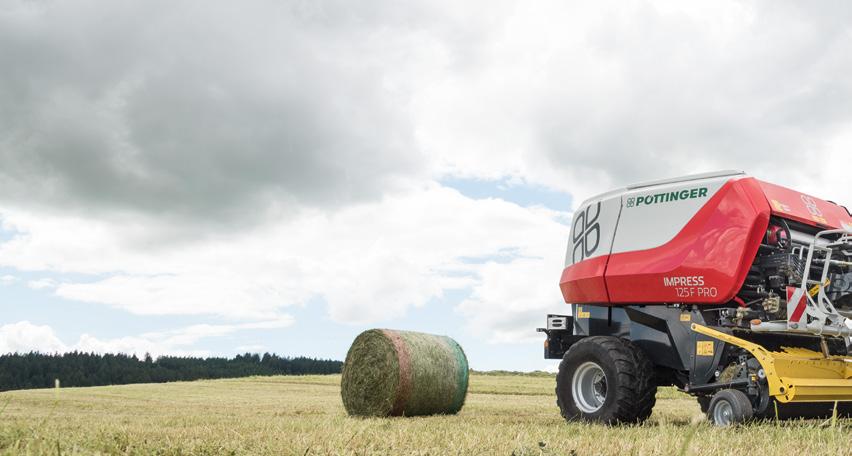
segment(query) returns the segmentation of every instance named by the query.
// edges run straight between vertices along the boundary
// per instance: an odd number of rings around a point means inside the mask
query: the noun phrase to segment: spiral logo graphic
[[[817,217],[822,217],[823,214],[819,208],[815,199],[809,196],[805,195],[801,195],[801,199],[805,205],[810,214]]]
[[[596,205],[591,205],[587,206],[585,210],[575,214],[572,229],[572,239],[573,243],[572,262],[576,263],[589,257],[595,252],[599,245],[600,239],[600,226],[597,221],[600,215],[601,203],[597,201]],[[593,216],[591,210],[593,206],[596,207]]]

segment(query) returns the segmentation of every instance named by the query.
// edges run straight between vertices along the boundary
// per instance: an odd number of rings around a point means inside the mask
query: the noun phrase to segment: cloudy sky
[[[535,333],[547,313],[566,311],[557,286],[573,207],[591,194],[638,181],[720,169],[736,169],[833,200],[852,202],[846,170],[852,135],[852,3],[737,2],[393,1],[0,1],[0,352],[82,350],[217,355],[264,351],[342,359],[355,334],[375,326],[445,333],[461,341],[476,369],[543,369],[542,336]]]

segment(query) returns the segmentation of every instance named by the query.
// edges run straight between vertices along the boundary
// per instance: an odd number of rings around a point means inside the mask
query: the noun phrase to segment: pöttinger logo
[[[572,263],[576,263],[585,259],[591,256],[599,246],[600,236],[600,226],[597,222],[600,214],[601,207],[601,203],[597,201],[596,210],[593,217],[590,211],[592,204],[586,207],[585,210],[575,214],[572,230],[573,251],[572,252]]]

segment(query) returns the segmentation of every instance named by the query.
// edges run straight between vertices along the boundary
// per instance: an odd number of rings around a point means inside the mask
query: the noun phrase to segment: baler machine
[[[547,315],[545,358],[562,359],[557,377],[557,402],[564,418],[612,423],[644,421],[651,413],[657,386],[673,385],[695,397],[710,420],[722,426],[757,418],[790,418],[852,413],[852,243],[852,218],[846,207],[733,171],[724,171],[634,185],[590,198],[575,212],[560,286],[565,302],[571,304],[571,315]]]

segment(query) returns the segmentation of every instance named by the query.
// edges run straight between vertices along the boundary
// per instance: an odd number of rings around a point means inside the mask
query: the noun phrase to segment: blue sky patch
[[[541,186],[515,182],[507,178],[496,180],[486,180],[452,177],[439,180],[442,185],[455,189],[469,198],[478,199],[497,198],[517,204],[524,207],[539,205],[558,211],[570,211],[572,203],[572,196],[568,193],[554,190]]]

